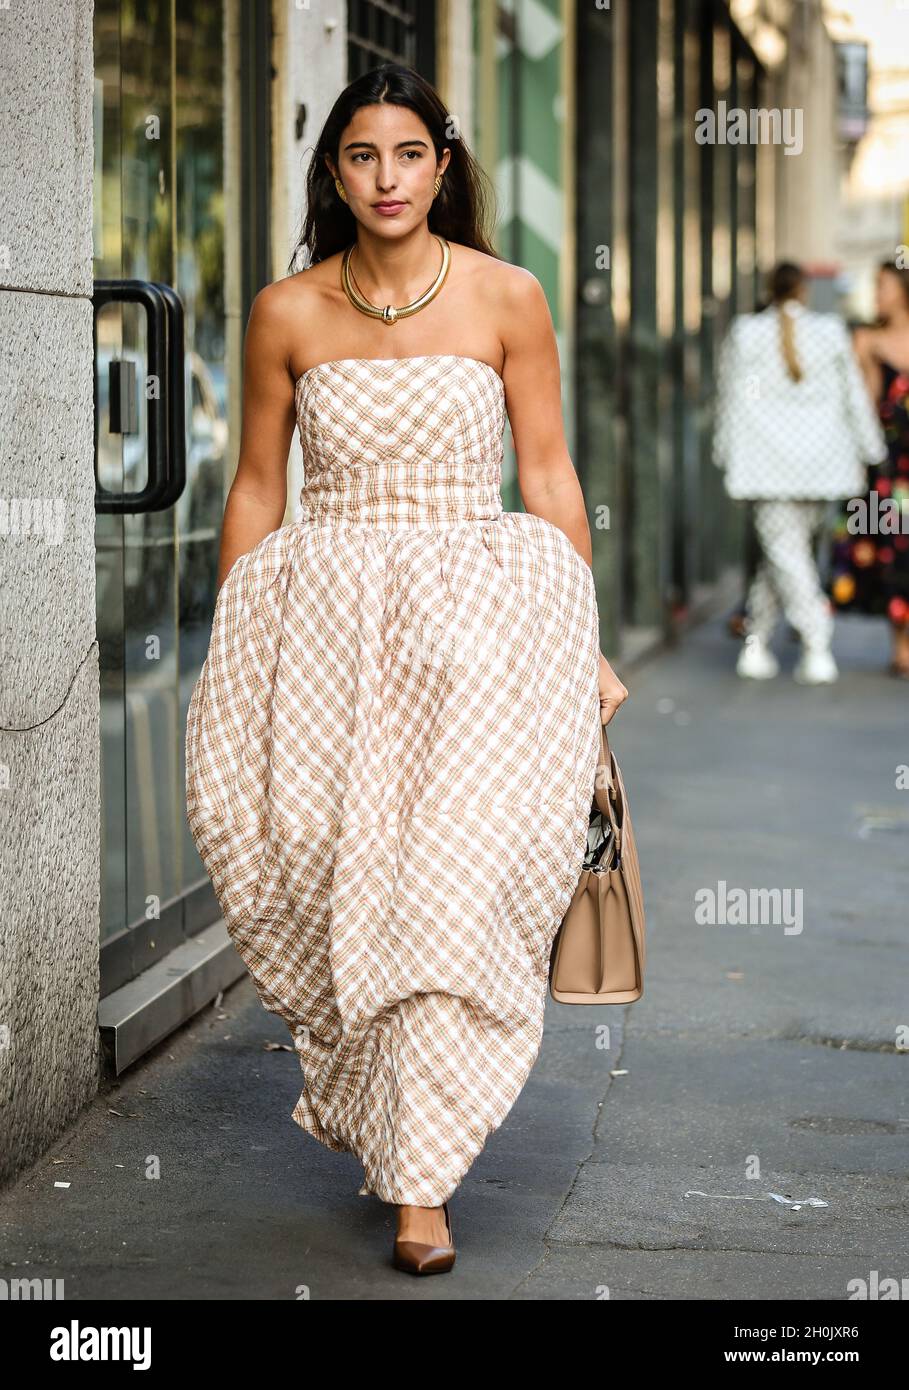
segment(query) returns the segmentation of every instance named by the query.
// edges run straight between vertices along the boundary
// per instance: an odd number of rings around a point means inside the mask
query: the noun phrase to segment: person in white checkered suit
[[[755,679],[773,678],[780,668],[770,645],[781,611],[802,637],[803,652],[793,675],[803,684],[834,682],[839,674],[832,652],[833,614],[818,577],[813,539],[824,523],[829,501],[863,494],[866,463],[877,463],[887,455],[884,438],[843,321],[837,316],[808,310],[806,281],[800,267],[784,261],[773,270],[769,284],[771,303],[763,312],[736,316],[720,349],[713,461],[724,470],[726,491],[731,498],[754,501],[754,519],[763,555],[748,596],[749,630],[736,667],[740,676]]]

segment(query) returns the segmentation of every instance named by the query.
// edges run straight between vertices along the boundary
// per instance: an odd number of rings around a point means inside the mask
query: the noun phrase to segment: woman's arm
[[[737,315],[730,324],[721,342],[717,357],[717,367],[714,397],[714,415],[712,445],[712,457],[714,465],[722,470],[728,470],[735,427],[735,413],[744,398],[738,363],[739,326],[741,321]]]
[[[583,494],[565,439],[562,413],[560,364],[553,323],[543,288],[531,273],[511,265],[504,280],[501,305],[502,338],[505,349],[504,378],[507,408],[515,445],[519,491],[526,510],[552,523],[564,532],[587,564],[592,565],[592,542]],[[601,720],[607,724],[629,693],[601,652],[600,661]]]
[[[882,392],[883,377],[875,349],[875,333],[873,329],[863,327],[855,329],[852,342],[872,403],[876,406]]]
[[[281,526],[287,503],[287,461],[295,423],[294,389],[285,337],[286,326],[281,281],[260,291],[252,304],[245,338],[242,429],[238,466],[226,501],[221,538],[217,582],[219,590],[236,560]]]
[[[887,446],[878,412],[878,400],[883,388],[883,376],[877,354],[873,331],[858,329],[851,341],[846,326],[842,323],[840,332],[842,353],[841,370],[844,404],[857,450],[863,463],[878,464],[887,457]]]
[[[563,530],[588,565],[592,563],[592,543],[582,490],[567,447],[563,425],[560,368],[557,345],[549,307],[541,285],[533,275],[519,267],[509,266],[504,295],[502,339],[505,348],[504,377],[507,408],[515,445],[519,491],[526,510],[549,521]]]

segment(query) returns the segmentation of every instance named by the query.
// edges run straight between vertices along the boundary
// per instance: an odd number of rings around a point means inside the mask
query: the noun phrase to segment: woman
[[[776,266],[769,280],[770,306],[762,312],[734,318],[721,352],[717,388],[717,418],[714,459],[725,471],[726,490],[732,498],[754,500],[754,523],[763,555],[748,596],[750,629],[736,667],[743,678],[772,679],[780,668],[770,645],[781,609],[801,637],[803,652],[793,674],[803,684],[831,683],[839,677],[832,651],[833,616],[819,579],[814,552],[814,537],[824,523],[829,500],[848,497],[864,484],[863,460],[876,461],[884,454],[884,443],[845,328],[839,317],[808,310],[806,281],[799,267],[787,261]]]
[[[479,172],[435,91],[410,68],[387,63],[347,87],[328,116],[311,164],[303,239],[311,266],[263,290],[253,303],[246,338],[243,430],[237,474],[226,503],[212,638],[187,717],[187,802],[190,825],[233,937],[265,1006],[288,1022],[306,1079],[292,1118],[329,1148],[355,1152],[366,1171],[361,1191],[398,1206],[397,1266],[419,1273],[442,1272],[454,1262],[447,1199],[519,1095],[540,1048],[551,943],[581,873],[600,732],[628,693],[601,653],[586,508],[563,434],[558,353],[545,296],[533,275],[498,258],[485,240]],[[513,432],[524,513],[503,513],[499,489],[506,407]],[[296,427],[304,450],[303,518],[283,528],[288,447]]]
[[[877,283],[878,326],[856,331],[856,349],[872,399],[877,402],[888,450],[883,461],[868,470],[865,506],[848,505],[837,528],[833,559],[832,598],[840,609],[887,615],[892,632],[891,674],[909,680],[909,271],[885,260],[879,267]]]

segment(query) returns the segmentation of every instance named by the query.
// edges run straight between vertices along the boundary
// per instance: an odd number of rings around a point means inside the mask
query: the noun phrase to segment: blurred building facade
[[[286,273],[301,224],[307,159],[329,107],[348,80],[387,58],[410,63],[435,83],[497,188],[499,253],[533,271],[547,292],[560,344],[566,432],[589,507],[604,651],[620,665],[717,598],[740,549],[741,515],[726,501],[709,452],[715,352],[731,315],[754,307],[762,274],[780,253],[824,262],[837,200],[833,59],[820,5],[807,0],[636,0],[584,6],[570,0],[340,0],[96,0],[92,11],[41,1],[4,19],[3,71],[8,129],[1,153],[2,495],[11,499],[60,498],[67,546],[45,553],[34,533],[0,545],[6,594],[0,776],[7,817],[1,849],[5,881],[33,885],[2,903],[3,1099],[8,1117],[0,1179],[42,1152],[96,1090],[101,1074],[118,1075],[242,973],[184,820],[183,739],[186,711],[210,633],[221,517],[239,446],[243,336],[251,302],[261,287]],[[772,133],[734,144],[729,121],[789,105],[803,113],[800,150]],[[512,448],[508,449],[503,502],[520,509]],[[302,478],[294,442],[287,519],[292,519]],[[64,63],[63,81],[49,91],[45,74]],[[141,386],[166,384],[160,400]]]
[[[853,119],[843,132],[842,189],[836,244],[843,311],[853,320],[873,321],[876,315],[875,298],[876,271],[883,259],[909,265],[909,111],[909,58],[906,41],[909,30],[909,6],[887,0],[837,0],[827,20],[839,52],[843,55],[840,104]]]

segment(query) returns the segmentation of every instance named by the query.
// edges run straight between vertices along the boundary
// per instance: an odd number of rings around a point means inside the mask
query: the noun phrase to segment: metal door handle
[[[186,476],[184,363],[184,318],[182,302],[170,285],[139,280],[97,280],[93,292],[94,317],[93,322],[95,428],[95,510],[99,513],[133,514],[163,510],[173,505],[184,491]],[[157,397],[147,401],[147,438],[148,478],[145,488],[134,492],[114,492],[102,486],[98,479],[99,404],[97,342],[97,315],[106,304],[117,303],[139,303],[146,312],[148,374],[160,382]],[[129,408],[122,398],[118,401],[118,429],[129,421]]]

